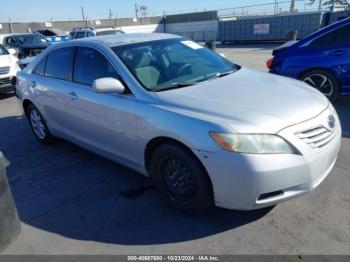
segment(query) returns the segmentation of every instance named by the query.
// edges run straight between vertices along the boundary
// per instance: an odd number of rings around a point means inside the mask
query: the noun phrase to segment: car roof
[[[107,45],[108,47],[112,47],[126,45],[130,44],[146,42],[160,40],[173,39],[177,38],[181,38],[180,36],[172,35],[173,34],[153,33],[131,33],[129,34],[111,35],[99,36],[90,38],[86,38],[73,41],[69,43],[79,43],[77,42],[84,43],[94,43]]]
[[[95,28],[94,31],[99,32],[114,30],[117,31],[121,31],[121,28],[111,27],[101,27],[99,28]]]
[[[322,28],[319,30],[307,36],[303,39],[297,42],[294,46],[297,47],[301,46],[319,37],[340,27],[350,24],[350,17],[335,22],[327,26]]]
[[[34,35],[33,33],[14,33],[16,34],[11,34],[6,36],[6,38],[9,37],[19,37],[23,36]]]

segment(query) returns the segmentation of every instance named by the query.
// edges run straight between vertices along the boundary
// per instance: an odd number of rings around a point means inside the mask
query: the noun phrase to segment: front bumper
[[[14,85],[15,77],[13,76],[7,76],[5,77],[1,76],[0,79],[0,92],[10,92],[14,90]]]
[[[285,129],[279,132],[280,135],[296,147],[302,153],[299,155],[264,155],[242,154],[230,152],[222,150],[214,153],[198,154],[202,161],[212,181],[215,201],[217,206],[225,208],[243,210],[257,209],[277,204],[282,202],[310,192],[318,186],[327,176],[334,166],[339,152],[341,140],[341,127],[336,113],[331,109],[327,109],[317,117],[311,120]],[[336,115],[336,125],[332,131],[334,132],[332,139],[327,145],[321,148],[312,148],[298,137],[294,134],[298,131],[307,129],[316,126],[323,125],[330,114]]]

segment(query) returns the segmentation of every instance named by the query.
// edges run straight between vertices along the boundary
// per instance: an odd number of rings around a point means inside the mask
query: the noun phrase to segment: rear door
[[[350,29],[350,25],[345,25],[330,32],[318,38],[311,43],[309,47],[315,51],[314,58],[315,66],[327,68],[331,70],[335,74],[341,85],[344,92],[346,88],[350,91]]]
[[[31,76],[30,88],[36,93],[36,104],[41,112],[42,112],[46,120],[51,131],[55,134],[63,134],[67,135],[71,133],[70,123],[72,119],[71,109],[69,108],[70,102],[74,97],[71,92],[71,88],[72,82],[71,83],[73,62],[75,47],[65,47],[54,50],[41,60]]]

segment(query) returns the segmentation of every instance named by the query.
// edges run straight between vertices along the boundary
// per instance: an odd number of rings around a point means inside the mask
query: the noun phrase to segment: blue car
[[[68,34],[65,32],[59,29],[55,28],[50,28],[52,29],[43,29],[33,32],[41,35],[49,41],[49,42],[54,43],[68,41]]]
[[[273,58],[266,63],[271,73],[294,78],[304,81],[319,90],[333,102],[341,95],[350,95],[350,17],[323,28],[300,41],[289,42],[273,51]]]

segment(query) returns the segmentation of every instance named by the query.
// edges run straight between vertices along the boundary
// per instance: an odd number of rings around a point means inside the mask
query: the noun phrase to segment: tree
[[[322,5],[325,6],[329,7],[334,6],[339,4],[340,5],[349,5],[348,0],[327,0],[324,2],[322,0],[318,0],[319,1],[320,5],[321,8]],[[312,5],[317,1],[317,0],[309,0],[309,4]],[[323,4],[321,3],[323,2]]]

